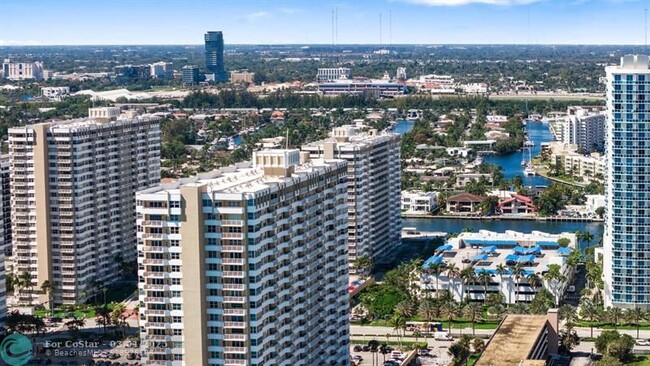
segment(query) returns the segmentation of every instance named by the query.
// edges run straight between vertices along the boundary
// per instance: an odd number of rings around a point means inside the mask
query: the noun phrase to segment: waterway
[[[544,186],[548,185],[548,180],[539,176],[526,177],[523,173],[524,168],[521,164],[523,160],[529,162],[529,153],[527,148],[523,150],[506,155],[494,155],[486,156],[484,162],[501,166],[503,171],[504,177],[509,180],[518,175],[522,176],[523,182],[525,186]],[[539,155],[541,150],[541,143],[545,142],[549,142],[553,140],[553,136],[550,130],[549,125],[541,122],[532,121],[528,121],[526,128],[530,140],[535,144],[532,148],[530,155],[532,157]]]
[[[525,186],[544,186],[548,185],[548,180],[539,176],[526,177],[523,173],[524,168],[521,164],[522,160],[529,161],[529,154],[527,149],[520,151],[505,155],[490,155],[485,157],[484,162],[501,166],[505,179],[511,179],[517,175],[521,175]],[[542,142],[549,142],[553,140],[553,136],[549,128],[549,125],[541,122],[532,121],[528,121],[526,128],[530,140],[535,143],[530,154],[531,158],[540,154]],[[415,122],[403,120],[399,120],[392,130],[398,134],[403,135],[411,130]]]
[[[557,222],[513,220],[475,220],[426,218],[428,219],[403,219],[402,223],[403,227],[415,227],[421,231],[440,231],[450,233],[457,233],[468,227],[471,231],[486,230],[498,232],[503,232],[507,230],[514,230],[522,232],[530,232],[534,230],[551,233],[556,233],[582,231],[588,231],[595,237],[591,244],[593,246],[600,242],[603,232],[603,224],[599,222]],[[502,167],[505,178],[510,179],[517,175],[521,175],[526,186],[540,186],[548,185],[548,181],[541,177],[527,177],[523,176],[522,160],[528,160],[528,151],[521,151],[506,155],[490,155],[485,158],[485,162],[494,164]],[[552,141],[553,137],[547,124],[529,121],[526,126],[528,133],[529,139],[535,143],[530,154],[534,157],[539,154],[541,149],[541,143]],[[393,127],[393,131],[402,135],[410,131],[413,127],[414,122],[402,120]],[[583,247],[588,243],[582,243]]]

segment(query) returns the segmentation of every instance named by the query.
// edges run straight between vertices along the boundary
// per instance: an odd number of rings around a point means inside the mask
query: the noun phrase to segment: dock
[[[420,240],[426,240],[438,238],[443,238],[447,236],[447,232],[442,232],[420,231],[416,229],[418,228],[412,227],[403,227],[401,234],[401,239]]]

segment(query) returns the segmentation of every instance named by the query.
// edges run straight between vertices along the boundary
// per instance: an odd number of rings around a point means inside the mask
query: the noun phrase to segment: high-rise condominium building
[[[400,139],[398,134],[384,132],[379,134],[375,129],[363,133],[358,127],[348,126],[334,128],[330,138],[305,145],[302,149],[309,152],[312,158],[343,159],[348,161],[348,245],[350,266],[352,266],[357,258],[364,256],[372,259],[374,263],[380,263],[386,260],[401,241],[401,214],[400,147]],[[350,269],[355,274],[355,268]]]
[[[0,242],[0,327],[4,326],[7,311],[6,300],[6,272],[5,263],[6,255],[11,255],[11,219],[10,202],[9,155],[2,155],[0,158]]]
[[[620,65],[607,67],[607,110],[608,120],[606,134],[606,208],[603,253],[604,251],[605,306],[650,308],[650,256],[648,252],[650,248],[650,172],[650,145],[648,141],[650,134],[650,72],[648,56],[636,55],[630,55],[622,57]]]
[[[198,66],[191,65],[187,65],[182,67],[181,72],[181,77],[183,85],[194,85],[198,84],[201,80],[200,78],[200,74]]]
[[[576,106],[568,107],[563,127],[563,143],[571,145],[576,145],[581,153],[589,153],[595,151],[602,151],[604,147],[605,134],[606,116],[602,111],[597,108],[592,108]]]
[[[214,80],[218,82],[226,81],[228,79],[228,75],[225,70],[224,57],[224,44],[223,33],[220,31],[210,31],[205,34],[205,54],[206,74],[214,74]]]
[[[53,284],[54,303],[73,304],[84,300],[99,290],[99,284],[107,284],[119,278],[121,262],[136,261],[135,191],[158,184],[160,180],[160,136],[159,117],[141,116],[129,119],[117,117],[119,108],[92,108],[89,115],[97,117],[44,123],[9,129],[9,151],[11,163],[11,203],[14,270],[16,274],[31,273],[33,294],[21,290],[20,300],[38,298],[42,303],[49,298],[40,292],[40,287],[46,280]]]
[[[243,164],[141,191],[137,195],[137,210],[141,336],[147,364],[175,366],[192,365],[260,366],[267,365],[349,365],[349,312],[346,219],[346,162],[339,160],[309,160],[308,154],[293,150],[266,150],[253,154],[254,165]]]

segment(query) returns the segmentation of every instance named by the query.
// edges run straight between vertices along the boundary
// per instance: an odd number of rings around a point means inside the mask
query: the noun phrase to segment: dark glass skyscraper
[[[214,74],[215,81],[225,81],[228,79],[228,75],[225,70],[224,63],[224,43],[222,31],[210,31],[205,34],[205,54],[206,74]]]

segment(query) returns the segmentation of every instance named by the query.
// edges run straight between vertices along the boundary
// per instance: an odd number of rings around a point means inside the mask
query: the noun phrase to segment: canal
[[[596,245],[600,242],[603,232],[603,223],[597,222],[559,222],[512,220],[479,220],[423,218],[425,219],[403,219],[402,227],[415,227],[421,231],[440,231],[450,233],[457,233],[468,227],[471,231],[486,230],[498,232],[503,232],[507,230],[514,230],[528,233],[534,230],[551,233],[556,233],[582,231],[588,231],[594,236],[594,240],[589,244]],[[493,155],[485,157],[485,162],[501,166],[506,179],[510,179],[517,175],[521,175],[526,186],[548,185],[548,181],[541,177],[524,177],[521,161],[528,158],[528,153],[524,151],[505,155]],[[535,143],[531,153],[533,157],[539,154],[541,149],[541,143],[552,141],[553,137],[547,124],[540,122],[527,122],[527,128],[529,139]],[[394,126],[393,131],[402,135],[411,130],[414,123],[410,121],[400,121]]]

